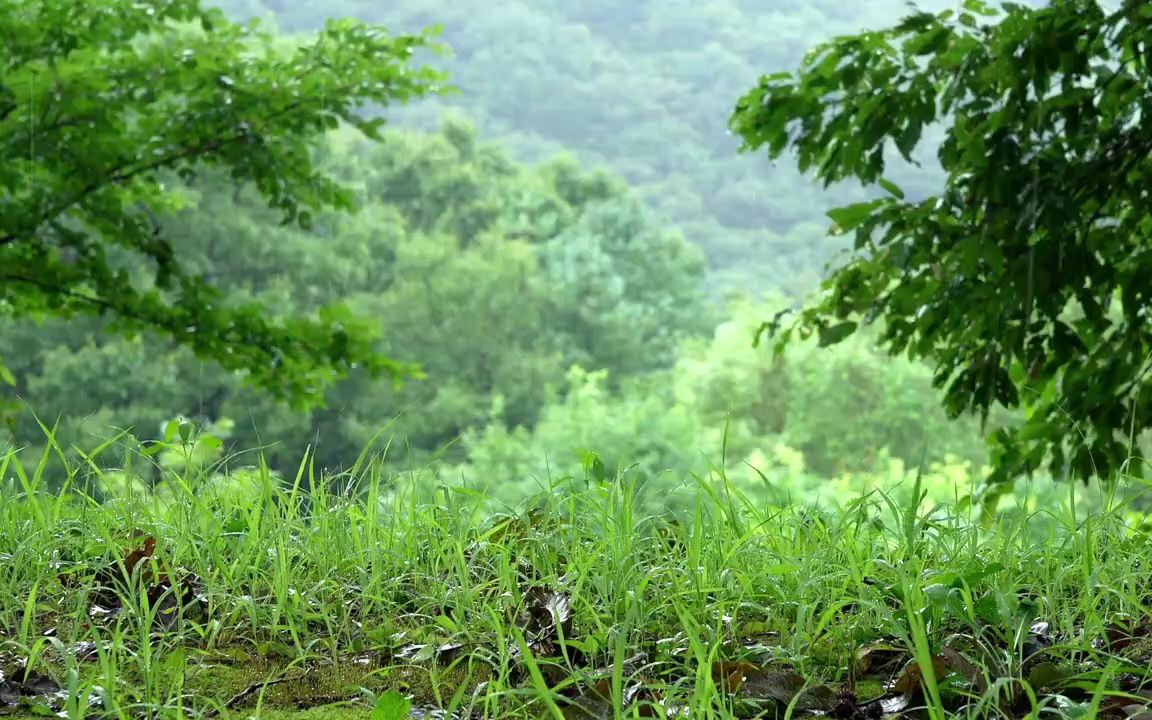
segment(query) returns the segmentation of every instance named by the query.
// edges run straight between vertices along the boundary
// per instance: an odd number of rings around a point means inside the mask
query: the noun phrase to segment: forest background
[[[105,474],[97,493],[120,493],[108,480],[154,482],[159,469],[128,460],[181,416],[198,427],[195,460],[238,468],[264,460],[277,474],[292,477],[308,447],[318,469],[348,469],[367,447],[385,457],[381,467],[431,493],[438,483],[476,486],[503,502],[516,502],[558,478],[627,473],[639,479],[652,510],[675,505],[718,465],[741,490],[769,501],[838,504],[874,487],[893,488],[921,473],[931,501],[952,500],[977,490],[988,454],[976,419],[947,420],[927,366],[885,356],[862,333],[832,348],[792,346],[779,363],[751,341],[761,323],[808,296],[848,241],[829,236],[826,210],[870,196],[856,184],[822,186],[788,165],[741,153],[726,124],[735,99],[766,70],[792,68],[809,48],[830,36],[891,24],[907,10],[896,0],[849,5],[828,0],[644,0],[623,5],[605,0],[502,0],[477,13],[474,2],[229,0],[218,4],[235,20],[258,18],[289,42],[333,17],[352,16],[406,33],[439,24],[449,53],[433,59],[460,92],[387,110],[386,143],[371,144],[352,131],[330,131],[321,163],[360,192],[361,213],[319,215],[309,229],[284,226],[252,190],[235,190],[224,176],[184,180],[186,207],[162,223],[193,267],[228,291],[284,312],[307,313],[335,301],[380,321],[384,354],[422,365],[426,378],[399,386],[354,375],[331,390],[325,407],[303,414],[245,386],[242,379],[155,337],[122,338],[104,334],[101,320],[0,321],[4,363],[11,373],[9,444],[23,447],[45,442],[40,423],[55,424],[59,446],[125,471]],[[930,136],[913,164],[892,168],[891,177],[912,197],[929,195],[942,183]],[[1036,476],[1025,509],[1070,489]],[[935,0],[919,4],[928,11],[951,5]]]

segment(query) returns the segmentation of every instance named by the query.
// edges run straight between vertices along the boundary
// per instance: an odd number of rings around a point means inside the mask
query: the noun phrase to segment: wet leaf
[[[461,650],[466,646],[462,643],[444,643],[435,648],[435,657],[437,662],[445,664],[450,663],[459,655]]]
[[[904,668],[897,678],[889,685],[888,694],[862,706],[862,712],[876,712],[877,707],[883,715],[899,714],[903,712],[921,698],[924,675],[922,668],[916,661],[910,661]],[[943,656],[936,656],[932,658],[933,672],[938,679],[943,677],[948,670],[947,661]]]
[[[906,649],[887,643],[877,643],[860,648],[857,652],[854,665],[854,671],[857,676],[865,676],[871,674],[889,676],[893,675],[898,667],[906,663],[909,655]]]
[[[1072,673],[1051,662],[1042,662],[1035,665],[1031,670],[1028,677],[1029,684],[1037,691],[1049,690],[1058,688],[1068,679],[1072,677]]]
[[[1055,640],[1050,631],[1049,623],[1042,621],[1038,621],[1031,626],[1028,636],[1023,641],[1021,650],[1023,658],[1026,660],[1033,657],[1041,652],[1045,649],[1052,646]]]
[[[1128,648],[1136,641],[1146,639],[1152,634],[1152,624],[1146,620],[1138,621],[1132,618],[1125,617],[1116,619],[1105,630],[1105,646],[1109,652],[1117,653]]]
[[[946,646],[941,649],[941,657],[944,658],[946,670],[960,674],[976,694],[983,694],[988,687],[983,672],[959,652]]]
[[[409,644],[398,649],[395,654],[395,658],[416,663],[428,662],[434,658],[436,653],[436,647],[429,644]]]
[[[518,617],[518,623],[525,635],[530,641],[530,647],[535,643],[546,643],[553,644],[560,639],[561,633],[566,637],[571,636],[571,622],[572,618],[571,601],[567,595],[541,586],[533,586],[525,592],[523,608]]]
[[[791,670],[770,670],[760,669],[754,672],[744,674],[740,695],[747,698],[760,699],[771,699],[783,705],[789,705],[795,698],[797,710],[830,712],[837,705],[837,694],[827,686],[815,684],[809,684],[803,676]]]
[[[890,692],[897,694],[903,694],[911,692],[918,692],[924,680],[924,673],[919,663],[913,661],[908,664],[890,687]],[[935,655],[932,659],[932,667],[934,676],[938,679],[944,676],[948,670],[946,658]]]
[[[1152,720],[1152,691],[1144,690],[1130,693],[1112,694],[1105,698],[1100,707],[1100,717],[1113,718],[1120,718],[1124,720]]]
[[[570,704],[562,710],[564,717],[573,720],[611,719],[616,717],[612,700],[612,686],[611,679],[606,678],[593,683],[575,697],[570,699]],[[662,704],[653,690],[642,683],[637,682],[625,685],[622,690],[621,706],[625,709],[627,717],[665,717],[661,710]]]
[[[406,720],[412,707],[411,701],[396,691],[388,691],[377,697],[370,715],[370,720]]]
[[[0,673],[0,707],[10,707],[43,705],[50,706],[53,701],[58,702],[62,688],[49,676],[39,672],[33,671],[16,673],[17,677],[7,677]]]
[[[717,661],[712,664],[711,675],[713,682],[724,691],[730,693],[739,692],[744,682],[749,675],[760,673],[763,671],[761,667],[752,663],[733,661]]]

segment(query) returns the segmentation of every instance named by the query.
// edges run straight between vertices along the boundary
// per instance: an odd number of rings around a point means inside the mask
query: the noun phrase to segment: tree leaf
[[[904,199],[905,195],[904,191],[891,181],[881,177],[878,182],[883,188],[893,196],[899,199]]]
[[[1006,483],[1038,470],[1045,462],[1050,474],[1108,477],[1125,464],[1127,450],[1115,437],[1152,430],[1152,414],[1132,416],[1130,391],[1143,383],[1141,362],[1152,342],[1152,329],[1134,313],[1152,302],[1152,256],[1132,240],[1152,233],[1152,215],[1140,188],[1152,181],[1152,168],[1142,161],[1152,152],[1152,137],[1133,130],[1152,71],[1128,60],[1146,54],[1136,37],[1152,34],[1152,14],[1083,13],[1071,4],[1028,5],[1010,2],[997,12],[978,0],[969,0],[958,24],[946,13],[916,13],[884,31],[841,37],[823,44],[801,64],[793,83],[760,88],[763,102],[737,105],[731,124],[752,149],[763,145],[764,133],[786,132],[798,169],[814,174],[826,187],[849,179],[878,183],[892,196],[831,210],[836,232],[856,231],[853,255],[836,266],[795,327],[802,337],[818,332],[822,346],[838,338],[845,312],[863,312],[886,328],[880,342],[890,354],[910,352],[932,363],[947,415],[975,414],[984,422],[996,417],[994,407],[1022,407],[1028,423],[989,428],[994,440],[990,480]],[[883,145],[891,140],[907,161],[927,126],[942,119],[944,137],[937,154],[947,179],[938,195],[905,205],[902,190],[881,177]],[[1056,77],[1077,77],[1076,87],[1053,95]],[[1100,47],[1082,38],[1116,36],[1117,40]],[[784,146],[769,143],[769,155],[780,158]],[[879,244],[870,235],[878,227],[886,234]],[[1066,313],[1078,307],[1074,331]],[[974,16],[997,18],[976,24]]]
[[[370,716],[371,720],[408,720],[412,705],[410,700],[394,690],[390,690],[378,696],[373,706]]]
[[[845,232],[854,228],[871,216],[874,211],[888,202],[882,199],[858,203],[830,210],[827,215],[837,225],[840,230]]]
[[[841,342],[852,334],[857,328],[857,323],[852,321],[848,321],[829,327],[820,327],[818,331],[818,347],[826,347]]]

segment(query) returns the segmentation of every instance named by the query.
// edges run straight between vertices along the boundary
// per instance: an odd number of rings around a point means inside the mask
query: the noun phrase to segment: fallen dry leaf
[[[909,655],[907,650],[892,644],[884,643],[877,643],[860,648],[857,652],[853,668],[857,678],[869,675],[891,675],[895,673],[897,667],[907,662]]]
[[[714,683],[727,693],[736,693],[740,691],[746,678],[750,675],[762,672],[762,668],[752,663],[735,661],[717,661],[712,664],[711,671],[711,676]]]
[[[35,671],[29,672],[19,669],[8,674],[0,670],[0,707],[14,708],[21,707],[28,708],[39,705],[47,705],[57,711],[62,687],[46,674]]]
[[[123,599],[125,595],[137,596],[141,588],[150,606],[156,608],[155,623],[161,627],[172,628],[182,613],[196,607],[203,609],[205,602],[199,587],[199,580],[190,573],[182,573],[177,579],[156,556],[156,539],[135,530],[133,537],[140,543],[126,552],[123,559],[98,570],[92,578],[92,590],[88,615],[93,620],[107,621],[116,617],[124,610]],[[75,574],[57,576],[65,587],[74,589],[83,586]]]
[[[896,694],[903,694],[919,691],[924,681],[924,673],[919,663],[913,660],[907,664],[899,676],[890,686],[889,691]],[[937,655],[932,658],[932,668],[934,677],[938,679],[944,676],[948,670],[947,660],[943,656]]]
[[[803,676],[791,670],[761,670],[744,675],[740,696],[756,699],[770,699],[786,706],[793,703],[796,710],[830,712],[837,706],[837,694],[829,687],[817,684],[809,684]]]
[[[569,699],[570,704],[562,712],[565,718],[572,720],[609,720],[615,717],[614,706],[612,702],[612,680],[607,678],[593,683],[577,695]],[[632,682],[622,688],[621,705],[628,717],[665,717],[662,703],[653,690],[642,682]]]
[[[941,656],[944,660],[946,669],[961,675],[976,693],[983,694],[987,688],[987,684],[984,673],[959,652],[946,646],[941,649]]]
[[[1099,714],[1103,718],[1115,718],[1125,720],[1152,720],[1152,691],[1144,690],[1130,693],[1109,695],[1101,704]]]

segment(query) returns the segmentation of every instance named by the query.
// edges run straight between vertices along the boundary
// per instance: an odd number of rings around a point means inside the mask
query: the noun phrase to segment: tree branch
[[[197,157],[204,154],[210,155],[222,148],[245,140],[249,135],[246,131],[221,139],[211,139],[193,147],[185,148],[135,168],[129,167],[119,169],[102,179],[89,184],[42,215],[30,229],[0,236],[0,246],[10,243],[35,232],[43,223],[61,214],[93,193],[110,184],[125,181],[147,172],[160,169],[178,161]],[[264,118],[272,120],[280,118],[295,111],[306,103],[303,98],[287,105]],[[346,93],[346,88],[337,89],[337,94]]]

